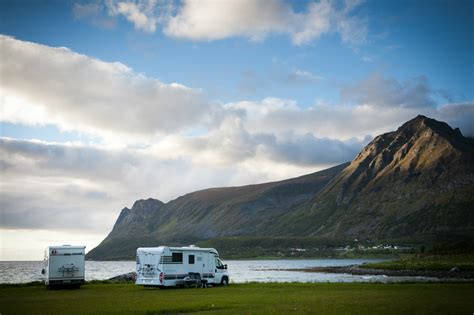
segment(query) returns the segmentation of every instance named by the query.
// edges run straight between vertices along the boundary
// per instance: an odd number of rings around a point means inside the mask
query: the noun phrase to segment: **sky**
[[[167,202],[189,192],[210,187],[243,185],[284,179],[310,173],[351,160],[376,135],[394,130],[404,122],[420,114],[447,122],[467,136],[474,136],[474,5],[472,1],[425,0],[421,1],[366,1],[202,0],[88,1],[0,0],[0,260],[41,260],[45,246],[56,244],[86,245],[88,251],[99,244],[110,231],[122,208],[132,206],[135,200],[152,197]]]

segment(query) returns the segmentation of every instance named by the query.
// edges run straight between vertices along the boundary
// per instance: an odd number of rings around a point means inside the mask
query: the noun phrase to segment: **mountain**
[[[471,234],[474,230],[474,144],[472,139],[463,137],[458,129],[453,129],[446,124],[423,116],[419,116],[401,126],[397,131],[380,135],[367,145],[349,165],[329,183],[321,193],[313,198],[306,206],[293,213],[290,213],[283,218],[284,225],[292,225],[304,234],[331,237],[370,239],[418,238],[423,239],[440,236],[444,234]],[[275,226],[276,231],[283,226]]]
[[[154,199],[140,200],[136,201],[131,209],[123,208],[111,232],[101,244],[89,252],[87,258],[96,260],[105,259],[123,259],[135,255],[136,248],[140,246],[155,246],[159,244],[180,245],[213,238],[247,235],[262,235],[281,215],[300,207],[309,201],[349,164],[347,163],[323,171],[283,181],[238,187],[212,188],[194,192],[178,198],[166,204]]]
[[[276,238],[280,241],[286,238],[294,240],[295,246],[309,238],[321,240],[348,240],[356,238],[369,241],[380,240],[402,240],[406,242],[424,241],[428,242],[457,235],[461,239],[474,236],[474,141],[463,136],[458,129],[453,129],[447,124],[419,115],[401,126],[398,130],[378,136],[365,147],[351,163],[345,163],[323,171],[288,180],[249,186],[205,189],[182,196],[166,204],[154,199],[137,200],[131,209],[123,208],[111,232],[103,242],[88,254],[88,259],[119,259],[133,257],[137,247],[164,244],[179,245],[208,240],[264,239],[268,242]]]

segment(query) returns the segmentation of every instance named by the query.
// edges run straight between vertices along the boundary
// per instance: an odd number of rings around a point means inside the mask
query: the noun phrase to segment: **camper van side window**
[[[183,254],[181,253],[172,253],[172,262],[178,263],[182,263],[183,261]]]
[[[195,256],[193,255],[189,255],[188,258],[188,263],[190,264],[194,264],[195,260]]]

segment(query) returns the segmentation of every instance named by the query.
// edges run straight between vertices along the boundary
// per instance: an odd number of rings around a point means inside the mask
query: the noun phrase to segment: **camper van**
[[[137,272],[136,284],[146,286],[159,286],[163,287],[170,286],[179,286],[185,284],[191,275],[197,275],[206,284],[217,285],[228,285],[230,277],[227,269],[227,265],[223,264],[219,257],[217,250],[213,248],[200,248],[192,245],[187,247],[168,247],[166,246],[137,248],[136,272]]]
[[[85,246],[77,246],[64,245],[60,246],[50,246],[45,249],[44,266],[42,273],[45,277],[45,284],[47,287],[68,286],[78,287],[85,282]]]

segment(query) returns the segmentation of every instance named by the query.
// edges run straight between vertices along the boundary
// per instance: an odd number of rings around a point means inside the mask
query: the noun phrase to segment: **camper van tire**
[[[81,285],[81,283],[77,283],[79,284],[60,284],[50,285],[52,284],[46,285],[46,289],[49,290],[59,290],[63,289],[72,290],[80,289]]]
[[[228,278],[227,277],[223,277],[221,281],[221,285],[223,286],[227,286],[228,284]]]

